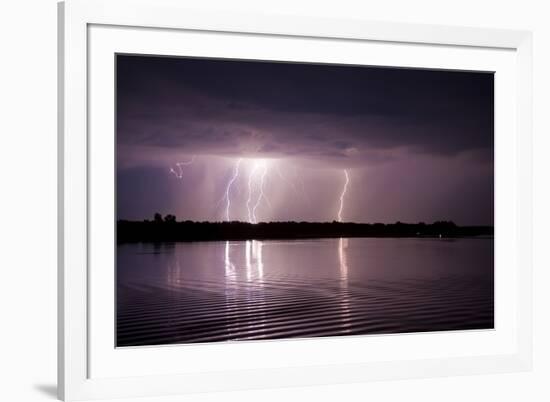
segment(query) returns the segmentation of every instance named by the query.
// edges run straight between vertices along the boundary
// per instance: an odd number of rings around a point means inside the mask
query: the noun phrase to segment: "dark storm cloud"
[[[491,150],[493,145],[493,79],[491,74],[460,72],[297,64],[126,56],[118,56],[117,61],[117,129],[119,145],[171,150],[184,148],[190,154],[248,155],[258,153],[280,157],[289,156],[319,159],[330,158],[351,163],[369,163],[387,159],[394,148],[406,148],[413,152],[437,155],[451,155],[474,150]]]

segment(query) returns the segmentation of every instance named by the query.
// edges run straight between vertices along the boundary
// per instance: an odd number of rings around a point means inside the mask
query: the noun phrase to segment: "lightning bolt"
[[[252,166],[248,174],[248,195],[246,203],[248,222],[254,224],[258,222],[257,213],[258,209],[264,202],[269,208],[273,208],[271,203],[265,192],[265,183],[269,168],[267,159],[255,159]],[[231,176],[226,184],[224,192],[216,204],[216,208],[219,212],[220,205],[224,205],[221,219],[229,222],[231,219],[231,208],[235,202],[234,194],[232,203],[232,190],[234,193],[234,187],[238,184],[237,180],[241,174],[243,158],[239,158],[234,165]],[[187,161],[175,163],[175,167],[170,167],[170,173],[174,175],[177,179],[182,179],[184,174],[185,167],[194,163],[195,155]],[[279,172],[280,176],[284,180],[283,175]]]
[[[225,197],[226,201],[226,221],[230,221],[229,212],[231,203],[230,200],[230,193],[231,187],[237,178],[239,174],[239,167],[241,163],[242,159],[240,157],[236,163],[233,176],[231,178],[226,187]]]
[[[253,217],[252,223],[257,223],[256,212],[256,210],[264,197],[264,186],[265,178],[267,171],[267,167],[268,166],[264,165],[260,181],[259,192],[260,190],[259,196],[253,208],[252,213],[252,219]],[[269,203],[269,202],[266,197],[266,201]]]
[[[345,178],[345,182],[343,190],[340,197],[340,205],[338,213],[338,222],[342,222],[342,214],[344,206],[344,200],[347,189],[349,182],[349,177],[348,172],[345,168],[344,170]]]
[[[246,206],[248,214],[248,219],[249,223],[255,223],[253,219],[252,210],[251,212],[250,206],[252,195],[252,180],[256,170],[257,170],[258,164],[256,163],[252,169],[249,175],[248,184],[248,198],[246,202]]]
[[[177,168],[177,172],[173,167],[170,167],[170,173],[174,174],[178,179],[182,179],[183,175],[183,166],[187,166],[192,164],[193,163],[195,159],[195,155],[193,155],[190,160],[182,162],[178,162],[175,164]]]

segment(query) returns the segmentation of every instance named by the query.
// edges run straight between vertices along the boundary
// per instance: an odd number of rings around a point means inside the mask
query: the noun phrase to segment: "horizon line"
[[[221,224],[235,224],[235,223],[251,225],[268,224],[293,223],[296,224],[332,224],[343,225],[347,224],[362,225],[394,225],[398,224],[407,225],[422,225],[447,224],[451,224],[458,227],[473,226],[477,226],[494,227],[494,224],[472,224],[460,225],[451,220],[437,220],[429,223],[424,221],[414,222],[396,221],[388,223],[384,222],[366,222],[344,221],[333,220],[331,221],[298,221],[294,220],[280,221],[262,221],[254,223],[248,221],[236,220],[227,221],[225,220],[217,220],[213,221],[209,220],[191,220],[193,219],[177,220],[174,215],[174,220],[166,220],[166,217],[170,216],[170,214],[163,216],[161,222],[164,223],[174,223]],[[117,219],[116,222],[137,222],[141,223],[150,222],[158,222],[154,219],[149,219],[144,219],[139,220],[127,219]]]

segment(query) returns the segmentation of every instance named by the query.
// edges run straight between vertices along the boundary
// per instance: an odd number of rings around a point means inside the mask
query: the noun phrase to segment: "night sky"
[[[252,221],[293,221],[411,222],[451,220],[460,225],[493,225],[493,111],[494,93],[493,74],[488,73],[313,64],[117,55],[117,172],[117,219],[150,220],[154,213],[173,214],[180,220],[212,221],[231,220]]]

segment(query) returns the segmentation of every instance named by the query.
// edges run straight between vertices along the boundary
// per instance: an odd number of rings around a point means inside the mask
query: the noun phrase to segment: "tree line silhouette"
[[[293,221],[283,222],[262,222],[255,224],[240,221],[222,222],[215,222],[177,221],[175,216],[170,214],[163,217],[157,212],[152,220],[137,221],[121,220],[117,222],[117,243],[142,242],[206,241],[219,240],[243,240],[325,238],[354,237],[466,237],[477,236],[491,236],[495,233],[493,226],[457,226],[453,221],[439,221],[429,224],[423,222],[417,223],[406,223],[398,222],[391,224],[376,223],[330,222],[297,222]]]

